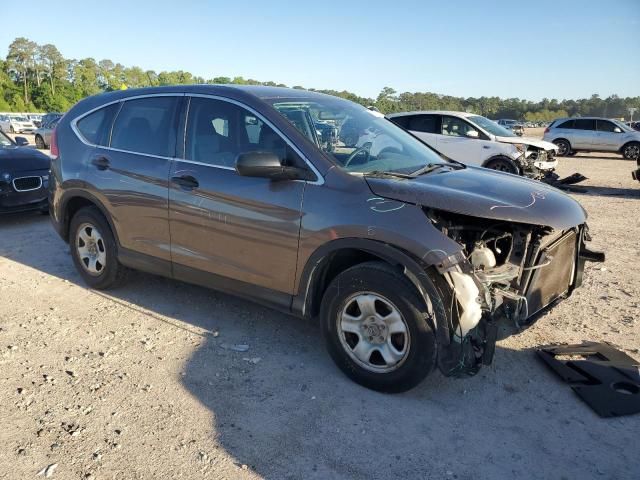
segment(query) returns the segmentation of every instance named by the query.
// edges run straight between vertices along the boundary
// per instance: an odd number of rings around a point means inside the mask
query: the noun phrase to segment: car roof
[[[168,93],[181,93],[220,94],[232,92],[241,92],[260,99],[289,98],[321,98],[332,97],[329,95],[308,90],[279,87],[256,85],[214,84],[195,84],[193,85],[182,85],[138,88],[121,90],[99,94],[100,98],[112,97],[114,100],[122,97],[122,99],[134,96]]]
[[[478,115],[474,113],[455,111],[435,110],[429,111],[420,111],[400,112],[388,114],[387,117],[391,118],[404,116],[426,114],[430,114],[449,115],[463,117],[465,118]]]

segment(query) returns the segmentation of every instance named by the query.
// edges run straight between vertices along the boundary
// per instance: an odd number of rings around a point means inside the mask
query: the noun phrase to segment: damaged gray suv
[[[133,268],[232,293],[302,317],[319,318],[329,353],[346,375],[364,386],[387,392],[404,391],[416,385],[436,366],[447,376],[470,375],[492,360],[498,320],[505,318],[522,326],[580,285],[585,260],[602,260],[602,255],[585,248],[588,237],[585,211],[576,201],[552,187],[504,173],[467,166],[444,157],[378,113],[342,99],[313,92],[267,87],[202,85],[119,91],[88,98],[75,105],[60,121],[52,137],[50,209],[54,227],[70,245],[74,263],[86,283],[97,290],[115,286]]]

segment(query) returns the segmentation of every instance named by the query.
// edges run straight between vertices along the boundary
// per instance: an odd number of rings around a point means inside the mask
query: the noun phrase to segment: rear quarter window
[[[179,97],[169,96],[158,96],[125,101],[114,123],[110,147],[130,152],[167,157],[175,156],[176,135],[179,106]]]
[[[87,142],[95,145],[108,146],[110,132],[113,119],[119,107],[119,102],[97,110],[84,117],[77,122],[77,128],[81,135]],[[56,124],[59,119],[59,117],[49,124],[51,128]]]
[[[566,120],[568,121],[560,122],[558,124],[555,128],[572,129],[574,128],[574,120]]]

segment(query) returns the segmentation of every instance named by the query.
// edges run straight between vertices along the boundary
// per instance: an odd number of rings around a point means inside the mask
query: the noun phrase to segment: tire
[[[570,154],[571,150],[571,146],[570,144],[567,140],[563,139],[557,139],[559,140],[554,140],[553,142],[559,149],[557,153],[557,156],[567,156]]]
[[[126,275],[126,268],[117,261],[117,248],[115,239],[108,223],[100,211],[95,207],[86,207],[79,210],[71,220],[69,240],[71,253],[76,268],[87,285],[92,288],[100,290],[112,288],[121,283]]]
[[[10,133],[14,134],[15,132],[15,130],[13,126],[11,124],[10,127]]]
[[[42,137],[43,136],[37,135],[35,137],[35,142],[37,149],[45,149],[46,147],[46,146]]]
[[[334,278],[323,296],[320,315],[322,332],[329,354],[337,365],[349,378],[365,387],[382,392],[395,393],[406,391],[420,383],[432,370],[436,362],[436,341],[424,303],[413,285],[403,274],[383,262],[367,262],[347,269]]]
[[[498,158],[491,159],[485,164],[485,168],[487,168],[512,174],[519,175],[520,171],[518,167],[509,159],[505,157],[496,157]]]
[[[624,158],[630,160],[636,160],[640,159],[640,142],[630,142],[623,147],[622,152]]]

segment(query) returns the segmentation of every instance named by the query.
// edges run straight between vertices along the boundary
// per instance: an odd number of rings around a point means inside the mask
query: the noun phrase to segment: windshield
[[[0,130],[0,148],[12,146],[14,144],[13,143],[10,139],[5,133]]]
[[[14,121],[21,122],[26,122],[29,120],[25,117],[21,116],[14,116],[10,118]]]
[[[317,98],[286,99],[278,98],[271,101],[274,108],[288,120],[303,134],[333,159],[337,166],[349,172],[369,173],[376,172],[388,172],[408,175],[429,165],[449,163],[438,154],[384,117],[381,113],[372,111],[352,102],[335,97]]]
[[[479,127],[492,134],[496,136],[511,137],[517,136],[511,131],[505,128],[493,121],[485,117],[481,116],[471,116],[466,118]]]

